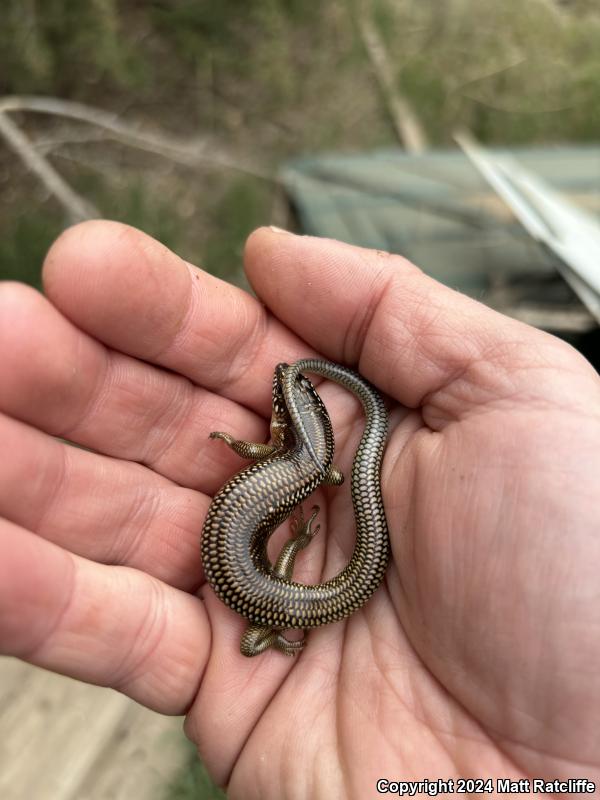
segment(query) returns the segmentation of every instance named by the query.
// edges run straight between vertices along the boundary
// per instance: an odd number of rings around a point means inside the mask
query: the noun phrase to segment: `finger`
[[[12,418],[0,415],[0,515],[77,554],[102,563],[127,565],[141,569],[170,584],[188,590],[197,587],[201,579],[199,536],[209,500],[206,495],[179,486],[140,465],[72,447]],[[346,562],[350,551],[353,527],[351,519],[344,519],[344,505],[349,503],[350,482],[333,493],[335,527],[326,524],[327,536],[320,535],[298,556],[295,577],[310,583],[318,579],[327,540],[327,573],[332,574]],[[348,476],[362,423],[362,410],[354,397],[346,392],[334,397],[337,387],[328,384],[321,391],[327,406],[335,410],[333,422],[337,444],[336,462]],[[284,529],[269,542],[274,562],[288,533]],[[325,507],[318,520],[327,523]]]
[[[270,406],[270,386],[274,367],[278,362],[294,360],[308,351],[300,340],[269,315],[258,301],[247,293],[188,264],[155,240],[135,229],[118,223],[95,221],[81,224],[67,230],[53,245],[46,258],[43,273],[45,291],[54,304],[81,329],[113,348],[185,375],[197,384],[218,392],[266,416]]]
[[[360,371],[385,391],[409,407],[425,406],[426,421],[433,427],[450,418],[456,418],[480,404],[507,395],[523,387],[531,388],[533,374],[540,395],[554,379],[552,371],[573,366],[574,351],[554,338],[506,317],[432,280],[401,257],[318,238],[297,236],[261,228],[250,237],[246,250],[246,272],[256,292],[279,318],[332,360],[357,365]],[[579,358],[578,369],[591,373]]]
[[[204,607],[197,598],[170,587],[137,570],[95,564],[65,551],[24,529],[5,521],[0,522],[0,651],[35,664],[85,681],[115,688],[151,708],[164,713],[183,713],[195,696],[210,649],[210,628]]]
[[[130,462],[104,457],[66,444],[12,419],[0,414],[0,516],[30,530],[72,552],[98,562],[134,567],[170,584],[186,590],[196,589],[201,580],[199,534],[209,501],[205,495],[176,485],[146,468]]]
[[[186,735],[197,744],[202,760],[211,764],[216,771],[215,777],[219,783],[227,783],[232,768],[247,739],[272,699],[276,695],[289,672],[297,666],[297,657],[286,657],[272,649],[255,658],[248,658],[240,654],[240,640],[247,623],[235,613],[224,607],[214,595],[203,591],[206,606],[213,624],[212,631],[213,636],[211,651],[196,700],[186,720],[185,727]]]
[[[19,284],[3,284],[0,288],[0,346],[3,356],[0,360],[0,411],[56,435],[109,455],[146,464],[177,483],[211,493],[241,465],[230,450],[207,438],[212,430],[228,430],[235,436],[263,441],[267,433],[265,420],[241,406],[193,384],[185,378],[109,349],[81,331],[65,318],[37,291]]]

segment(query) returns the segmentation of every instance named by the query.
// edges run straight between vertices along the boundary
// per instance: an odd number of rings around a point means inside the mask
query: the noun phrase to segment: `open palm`
[[[69,229],[52,248],[43,271],[48,300],[24,286],[5,284],[0,291],[0,448],[0,650],[88,681],[111,686],[164,713],[188,713],[186,728],[217,781],[228,783],[231,797],[376,797],[376,781],[468,777],[600,777],[600,612],[598,496],[600,469],[600,380],[589,364],[564,343],[490,311],[427,278],[401,258],[330,242],[261,229],[250,238],[245,256],[248,276],[261,302],[185,263],[154,241],[127,226],[94,221]],[[383,491],[394,557],[384,584],[362,611],[340,623],[311,632],[305,652],[294,660],[272,651],[249,661],[238,653],[244,622],[220,603],[203,583],[198,538],[211,495],[240,465],[233,453],[207,436],[215,429],[257,442],[266,438],[274,364],[316,354],[356,368],[388,396],[392,431],[384,462]],[[339,572],[352,550],[353,526],[347,486],[318,492],[322,530],[296,563],[295,579],[311,583]],[[347,473],[362,426],[360,407],[341,387],[326,384],[320,390],[335,424],[338,465]],[[85,446],[73,449],[53,436]]]

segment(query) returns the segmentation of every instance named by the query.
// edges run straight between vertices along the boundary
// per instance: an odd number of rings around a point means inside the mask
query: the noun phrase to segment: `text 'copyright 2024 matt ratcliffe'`
[[[536,778],[525,778],[516,780],[507,778],[445,779],[428,779],[417,781],[392,780],[385,778],[380,778],[377,782],[376,787],[379,794],[414,797],[420,795],[436,796],[446,794],[493,794],[593,794],[596,790],[596,784],[592,781],[582,778],[570,778],[566,780],[548,780]]]

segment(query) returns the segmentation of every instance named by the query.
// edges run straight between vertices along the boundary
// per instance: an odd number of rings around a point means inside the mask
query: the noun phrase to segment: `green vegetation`
[[[398,144],[361,39],[356,18],[360,0],[333,0],[319,4],[296,0],[198,2],[194,0],[153,0],[144,4],[111,0],[5,0],[0,35],[0,94],[38,94],[80,101],[119,114],[123,120],[182,138],[209,137],[212,147],[251,171],[274,174],[288,156],[328,149],[364,149]],[[466,126],[484,141],[502,143],[596,140],[600,122],[600,11],[593,0],[560,5],[552,0],[445,0],[372,0],[368,10],[387,48],[398,89],[412,103],[433,145],[450,146],[452,130]],[[103,215],[133,223],[213,272],[238,280],[243,242],[253,226],[271,221],[273,203],[277,203],[277,181],[266,181],[223,166],[181,167],[158,155],[143,152],[101,136],[92,127],[56,117],[25,113],[11,116],[34,141],[51,140],[43,152],[74,189],[97,205]],[[41,255],[66,223],[63,209],[0,139],[0,275],[38,283]]]
[[[4,235],[0,232],[0,275],[2,279],[23,281],[35,286],[39,285],[40,266],[48,247],[62,226],[62,217],[57,209],[48,208],[44,213],[22,214],[10,219],[10,224],[6,226]]]
[[[181,772],[170,786],[166,787],[164,800],[225,800],[226,796],[219,788],[214,785],[202,763],[198,760],[195,749],[190,746],[190,758],[188,766]]]

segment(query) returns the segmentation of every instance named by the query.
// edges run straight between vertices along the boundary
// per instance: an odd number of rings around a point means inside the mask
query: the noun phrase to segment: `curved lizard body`
[[[347,368],[319,359],[307,359],[290,366],[281,363],[274,372],[271,445],[242,442],[218,431],[210,436],[222,439],[240,455],[257,460],[230,479],[214,497],[205,520],[202,537],[202,557],[206,579],[219,597],[251,623],[242,640],[241,649],[245,655],[254,655],[272,646],[289,655],[304,647],[304,640],[289,642],[280,631],[290,628],[307,629],[343,619],[362,606],[379,585],[389,560],[389,541],[380,488],[381,463],[387,435],[387,414],[380,396],[365,380]],[[301,513],[292,523],[293,536],[284,546],[274,567],[268,560],[265,547],[272,532],[322,483],[341,484],[342,476],[333,465],[334,441],[329,415],[311,382],[301,374],[301,370],[318,374],[345,386],[361,400],[367,422],[352,465],[351,491],[356,523],[356,542],[350,562],[336,577],[312,586],[292,581],[294,560],[298,551],[307,545],[318,529],[312,527],[317,511],[305,523]]]

